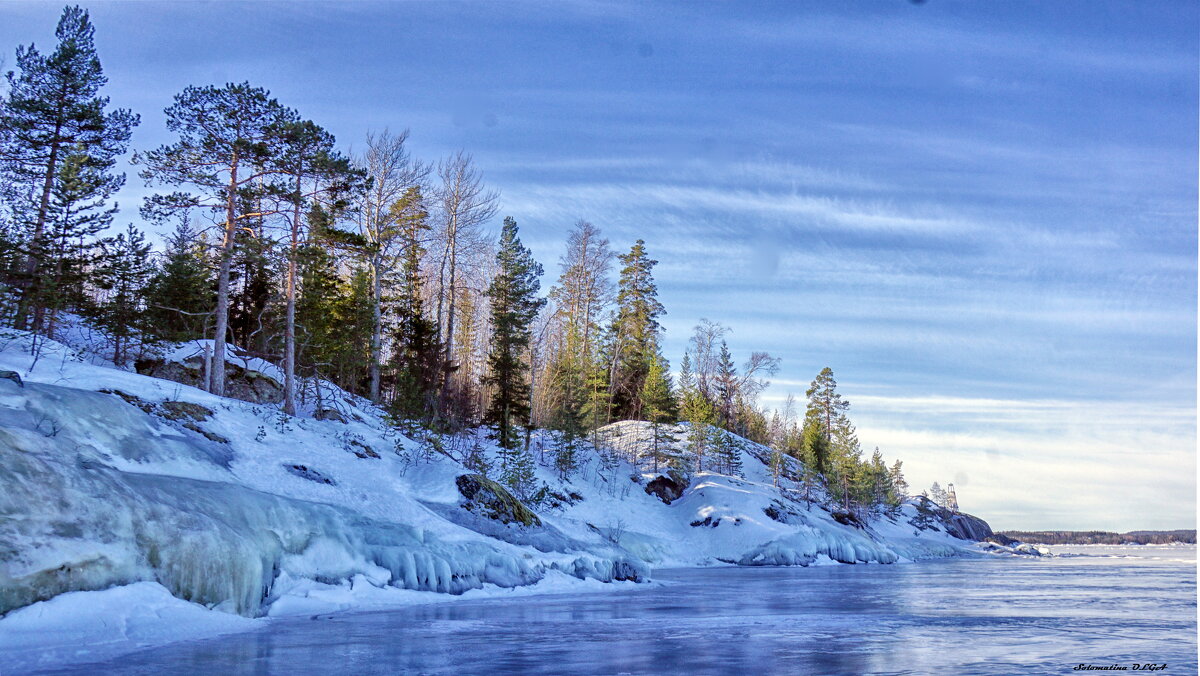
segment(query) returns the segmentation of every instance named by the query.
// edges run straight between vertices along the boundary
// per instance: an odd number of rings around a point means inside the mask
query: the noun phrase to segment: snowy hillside
[[[481,432],[446,443],[414,440],[397,433],[368,402],[329,387],[322,400],[323,419],[284,416],[275,406],[217,397],[183,384],[104,366],[57,343],[44,342],[34,359],[28,335],[10,334],[0,341],[0,368],[20,375],[0,384],[0,603],[0,653],[34,645],[45,616],[73,615],[82,607],[124,616],[171,617],[216,611],[253,618],[399,603],[469,592],[473,595],[533,585],[554,589],[650,579],[652,567],[724,564],[781,565],[899,561],[963,553],[969,543],[946,532],[955,528],[946,520],[923,518],[917,505],[905,504],[898,515],[854,527],[773,482],[761,447],[742,442],[743,478],[699,471],[666,502],[661,477],[644,458],[651,433],[647,423],[623,422],[601,429],[582,445],[579,469],[563,481],[549,465],[555,437],[540,434],[531,447],[543,496],[532,512],[462,464],[470,451],[494,458],[496,450]],[[123,629],[122,638],[130,647],[180,637],[151,627],[143,640]],[[243,629],[243,619],[194,621],[208,633]],[[189,357],[177,349],[166,361]]]

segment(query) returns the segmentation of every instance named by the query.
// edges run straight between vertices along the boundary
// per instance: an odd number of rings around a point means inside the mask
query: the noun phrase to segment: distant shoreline
[[[1119,533],[1104,531],[1026,531],[1008,530],[998,532],[1002,535],[1025,543],[1054,545],[1071,544],[1121,545],[1126,544],[1196,544],[1196,529],[1189,530],[1141,530]]]

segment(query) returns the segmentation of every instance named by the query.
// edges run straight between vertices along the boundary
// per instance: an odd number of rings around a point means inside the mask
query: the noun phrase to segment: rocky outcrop
[[[506,524],[518,523],[524,526],[541,526],[540,518],[512,495],[501,485],[479,474],[467,474],[456,477],[456,486],[465,499],[463,506],[466,510]]]
[[[946,524],[947,533],[964,540],[981,541],[992,535],[993,531],[985,521],[972,515],[960,513],[953,513]]]
[[[967,514],[946,509],[926,498],[919,498],[913,502],[918,511],[918,516],[913,525],[919,528],[925,528],[931,525],[938,525],[949,534],[959,539],[973,541],[983,541],[994,535],[993,531],[985,521],[977,517]]]
[[[646,493],[657,497],[664,503],[669,504],[675,500],[682,496],[685,486],[666,476],[660,476],[649,482],[645,488]]]
[[[226,360],[226,373],[225,396],[257,404],[277,404],[283,401],[283,386],[275,379],[258,371],[250,369]],[[203,360],[202,356],[197,355],[180,361],[170,361],[159,359],[143,359],[135,362],[135,369],[141,374],[173,381],[205,390]]]

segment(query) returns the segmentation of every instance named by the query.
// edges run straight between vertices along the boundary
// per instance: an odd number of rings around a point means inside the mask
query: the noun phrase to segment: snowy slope
[[[650,481],[666,472],[655,472],[649,458],[643,456],[634,464],[624,463],[607,477],[594,456],[581,473],[582,477],[566,487],[585,495],[586,499],[550,514],[547,519],[569,533],[591,524],[606,532],[616,530],[621,547],[657,567],[733,564],[746,565],[807,565],[818,562],[881,563],[974,553],[971,543],[949,535],[939,523],[919,528],[911,522],[917,515],[917,506],[906,503],[895,517],[877,517],[864,529],[843,525],[818,504],[805,502],[789,480],[781,479],[778,487],[764,462],[770,450],[738,437],[744,476],[728,476],[708,471],[695,473],[681,496],[668,505],[645,490]],[[649,422],[624,421],[599,430],[600,444],[625,455],[637,449],[645,456],[653,434]],[[667,452],[692,462],[682,440]],[[683,440],[687,429],[682,424],[673,436]]]
[[[906,504],[897,517],[876,519],[861,529],[839,523],[825,509],[804,502],[787,484],[777,487],[763,461],[766,449],[742,440],[743,477],[696,472],[679,498],[667,504],[645,489],[658,476],[646,456],[651,431],[646,423],[624,422],[601,429],[580,452],[580,468],[564,481],[552,468],[555,436],[543,433],[534,439],[537,481],[552,498],[535,506],[541,525],[502,524],[465,509],[456,478],[469,473],[461,463],[467,446],[478,446],[496,465],[496,449],[481,431],[443,442],[441,451],[398,433],[370,403],[324,384],[320,407],[336,409],[341,420],[286,416],[276,407],[220,398],[191,387],[118,369],[63,345],[12,332],[0,336],[0,370],[17,371],[24,383],[0,378],[0,560],[0,659],[0,670],[41,659],[86,659],[164,641],[243,629],[245,619],[422,602],[456,595],[507,594],[513,589],[597,589],[614,580],[648,580],[651,567],[710,565],[808,565],[818,563],[892,562],[975,551],[937,525],[913,526],[917,507]],[[38,653],[40,627],[54,625],[54,618],[80,617],[81,607],[109,634],[57,632],[61,650]],[[189,622],[192,634],[148,627],[149,617],[178,618],[209,617]],[[185,360],[203,349],[199,344],[178,346],[166,358]],[[78,642],[109,647],[70,658]],[[273,364],[246,362],[243,367],[275,376]]]
[[[64,347],[47,342],[36,363],[15,339],[0,354],[0,368],[20,372],[26,384],[0,379],[0,479],[7,488],[0,496],[0,512],[10,517],[0,522],[0,612],[70,591],[98,589],[145,580],[159,582],[178,597],[249,616],[261,614],[298,579],[332,584],[362,576],[374,584],[455,594],[488,584],[509,587],[532,584],[554,569],[582,578],[612,579],[614,569],[646,570],[597,536],[586,542],[547,538],[540,549],[511,544],[452,523],[431,510],[427,503],[457,503],[454,478],[465,470],[446,456],[432,457],[413,472],[409,457],[414,442],[391,431],[373,411],[358,408],[349,396],[342,402],[351,413],[348,423],[287,417],[274,409],[216,397],[182,385],[77,361]]]

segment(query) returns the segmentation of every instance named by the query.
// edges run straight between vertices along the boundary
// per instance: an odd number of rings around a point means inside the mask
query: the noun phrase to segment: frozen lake
[[[654,575],[663,585],[625,592],[436,604],[383,612],[338,615],[275,622],[262,631],[144,651],[108,663],[49,673],[213,674],[618,674],[622,673],[957,674],[1066,673],[1079,663],[1097,665],[1167,663],[1166,673],[1197,673],[1195,546],[1181,547],[1053,547],[1056,558],[985,557],[898,565],[660,570]]]

